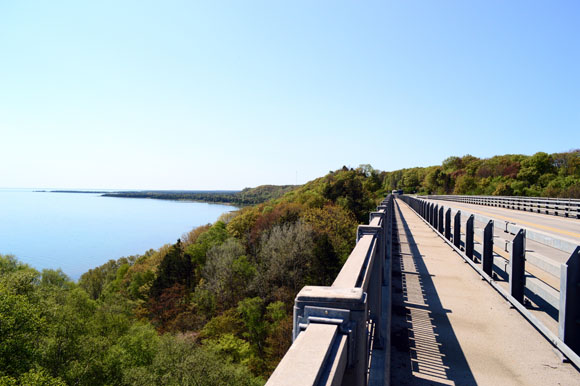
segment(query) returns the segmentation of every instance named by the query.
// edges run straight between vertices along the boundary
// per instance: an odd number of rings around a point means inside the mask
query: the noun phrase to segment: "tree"
[[[518,174],[518,179],[525,181],[531,184],[535,184],[539,177],[543,174],[552,172],[553,168],[553,160],[551,156],[546,153],[542,152],[538,152],[532,156],[525,159],[521,162],[521,168]]]
[[[193,271],[191,277],[191,282],[192,286],[196,285],[202,277],[202,271],[206,261],[207,252],[214,246],[222,244],[229,236],[226,224],[218,220],[214,225],[211,226],[209,230],[200,234],[194,244],[189,245],[185,248],[185,252],[189,257],[191,264],[191,268]]]
[[[454,156],[453,156],[446,158],[442,163],[442,167],[447,173],[451,173],[458,170],[463,168],[464,166],[462,158]]]
[[[294,223],[274,226],[269,234],[264,235],[261,242],[260,261],[259,271],[256,282],[263,295],[271,293],[272,289],[278,287],[288,287],[294,294],[305,285],[314,256],[314,235],[312,227],[302,221]]]
[[[269,304],[266,308],[266,312],[265,316],[267,327],[267,336],[265,341],[266,367],[268,372],[272,372],[292,344],[289,338],[292,334],[293,322],[292,315],[288,315],[285,304],[278,301]]]
[[[123,257],[116,260],[111,259],[106,263],[98,267],[91,269],[82,275],[79,280],[79,284],[90,296],[94,300],[98,299],[102,294],[106,286],[117,278],[117,270],[124,265],[132,265],[135,261],[137,257],[135,256],[128,257],[130,258]]]
[[[19,385],[34,386],[66,386],[66,383],[61,379],[57,377],[52,377],[48,372],[43,369],[32,369],[27,372],[20,375],[18,379],[10,377],[4,377],[0,376],[0,385],[5,386],[15,386]]]
[[[161,332],[169,331],[173,329],[171,325],[175,319],[188,310],[189,301],[188,297],[189,293],[187,289],[183,284],[175,283],[174,285],[168,288],[164,288],[158,296],[149,298],[148,305],[148,309],[150,313],[150,317],[152,322],[158,329]]]
[[[159,337],[157,333],[153,327],[146,323],[136,323],[130,327],[125,335],[118,339],[116,343],[109,348],[106,359],[108,371],[111,378],[122,379],[124,372],[131,368],[142,367],[151,365],[158,351]]]
[[[42,311],[38,304],[25,295],[14,293],[0,282],[0,375],[17,376],[31,367],[35,360],[37,353],[38,338],[40,337],[45,326],[44,319],[41,317]]]
[[[72,283],[67,275],[60,269],[56,270],[48,269],[43,269],[41,275],[41,285],[46,286],[54,286],[64,288],[71,287]]]
[[[321,187],[323,196],[348,211],[353,212],[359,222],[365,221],[368,214],[369,210],[373,208],[374,204],[372,193],[365,188],[365,174],[359,171],[349,170],[348,172],[340,171],[328,177],[325,184]]]
[[[259,297],[252,298],[247,298],[239,302],[237,309],[245,326],[245,331],[242,335],[247,338],[258,357],[263,354],[264,346],[264,342],[267,332],[267,327],[263,317],[263,314],[265,310],[265,303],[263,299]]]
[[[76,287],[70,288],[54,286],[50,288],[43,288],[44,297],[43,304],[46,327],[43,336],[40,340],[39,362],[53,375],[66,374],[70,361],[79,360],[83,338],[94,326],[90,323],[97,310],[97,305],[83,289]]]
[[[203,385],[211,386],[216,385],[229,385],[256,386],[265,383],[261,379],[253,377],[246,367],[238,364],[225,362],[219,353],[198,346],[185,335],[174,336],[167,334],[160,338],[156,354],[150,366],[132,367],[123,372],[123,384],[144,386],[173,385],[188,386]]]
[[[332,250],[336,253],[340,265],[345,262],[355,245],[356,231],[358,224],[355,217],[349,212],[343,208],[336,205],[328,205],[321,208],[311,208],[303,213],[302,218],[305,222],[311,225],[317,234],[316,239],[320,237],[326,237],[332,246]]]
[[[207,288],[215,294],[218,304],[223,310],[233,306],[244,297],[248,289],[247,283],[251,282],[256,272],[255,267],[250,264],[245,254],[245,250],[241,242],[233,238],[230,238],[220,245],[212,247],[208,252],[206,264],[203,271],[203,276],[206,281]]]
[[[407,169],[403,172],[402,179],[402,185],[405,192],[413,193],[419,189],[420,181],[418,174],[418,170],[416,167],[412,169]]]
[[[475,178],[468,175],[463,175],[458,177],[455,183],[454,194],[474,194],[474,189],[477,187]]]
[[[168,253],[164,257],[158,269],[156,278],[152,285],[150,292],[151,297],[158,298],[162,294],[164,290],[179,285],[183,286],[187,288],[191,287],[192,265],[190,255],[185,253],[180,240],[178,240],[176,244],[172,246]]]

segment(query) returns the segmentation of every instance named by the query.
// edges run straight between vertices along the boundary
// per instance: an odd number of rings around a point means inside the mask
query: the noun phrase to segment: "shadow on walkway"
[[[447,316],[450,311],[443,308],[431,277],[423,260],[423,256],[397,203],[396,204],[396,225],[399,235],[399,244],[393,243],[393,276],[392,319],[391,337],[392,341],[391,385],[454,385],[469,386],[477,384],[475,380]]]

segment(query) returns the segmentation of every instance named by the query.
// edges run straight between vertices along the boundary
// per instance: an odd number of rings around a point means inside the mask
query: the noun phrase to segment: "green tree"
[[[518,179],[528,182],[530,184],[534,184],[540,177],[543,174],[552,172],[553,168],[553,160],[551,156],[546,153],[542,152],[538,152],[532,156],[525,159],[521,162],[521,168],[518,174]]]
[[[474,190],[477,186],[475,178],[468,175],[463,175],[458,177],[455,183],[454,194],[474,194]]]
[[[160,266],[159,266],[156,278],[151,287],[150,293],[153,298],[158,298],[163,292],[163,291],[176,285],[181,285],[187,288],[191,287],[192,271],[192,264],[190,255],[185,253],[180,240],[178,240],[176,244],[172,246],[161,262]]]
[[[257,285],[261,293],[265,296],[274,288],[281,287],[288,287],[294,294],[305,285],[314,257],[314,233],[312,227],[302,221],[291,224],[274,226],[270,232],[262,238],[260,256],[261,262],[256,280]]]
[[[245,250],[241,242],[231,237],[221,245],[215,246],[208,251],[206,264],[204,268],[203,275],[206,281],[207,288],[215,294],[218,304],[223,310],[233,306],[244,297],[248,289],[247,283],[251,282],[256,272],[255,267],[250,264],[245,254]]]
[[[263,380],[254,377],[247,368],[239,364],[224,362],[223,358],[217,353],[199,346],[185,336],[177,336],[165,335],[161,337],[157,353],[150,366],[133,367],[126,370],[123,374],[123,383],[128,385],[151,386],[188,386],[205,385],[209,386],[218,385],[245,385],[250,386],[263,384]]]
[[[243,335],[250,343],[253,351],[255,360],[253,366],[258,372],[262,371],[263,361],[264,345],[267,334],[267,326],[263,316],[265,309],[265,303],[263,299],[259,297],[252,298],[247,298],[239,302],[237,309],[245,326],[245,331]]]
[[[416,191],[419,189],[420,181],[417,168],[408,169],[403,172],[402,179],[402,185],[405,192],[411,193]]]
[[[356,232],[358,224],[355,217],[348,211],[336,205],[327,205],[322,208],[312,208],[307,210],[303,213],[302,218],[305,222],[311,225],[316,233],[316,240],[323,238],[327,238],[332,246],[332,250],[336,253],[340,266],[344,263],[350,254],[355,244]]]
[[[45,326],[44,319],[41,317],[42,311],[38,304],[25,295],[14,293],[10,293],[10,289],[0,283],[0,375],[17,376],[30,368],[35,361],[38,348],[38,338],[40,337]]]
[[[66,386],[66,383],[61,379],[57,377],[53,377],[46,371],[42,369],[32,369],[27,372],[20,375],[17,379],[12,377],[5,376],[5,377],[0,376],[0,385],[5,386],[16,386],[20,385],[31,386]]]
[[[35,362],[38,352],[38,340],[45,328],[45,322],[39,296],[36,292],[39,276],[38,272],[20,263],[12,256],[0,256],[0,375],[15,377],[27,371]]]

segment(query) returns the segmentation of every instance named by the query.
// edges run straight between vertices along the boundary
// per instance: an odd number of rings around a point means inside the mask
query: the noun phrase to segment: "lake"
[[[215,222],[221,214],[238,209],[232,206],[180,201],[105,197],[92,193],[63,193],[37,192],[27,189],[0,189],[0,254],[13,254],[21,261],[39,270],[44,268],[61,269],[75,281],[81,274],[112,259],[143,253],[152,248],[156,249],[167,243],[173,243],[185,233],[200,225]]]

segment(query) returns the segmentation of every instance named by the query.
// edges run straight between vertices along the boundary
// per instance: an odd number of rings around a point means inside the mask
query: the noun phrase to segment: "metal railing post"
[[[482,266],[483,271],[491,277],[493,269],[493,229],[494,225],[493,220],[490,220],[484,229],[483,241],[483,245]]]
[[[444,229],[444,222],[443,224],[444,218],[444,208],[442,205],[439,209],[438,218],[438,228],[439,233],[443,234]]]
[[[524,302],[525,278],[525,258],[526,244],[525,231],[524,229],[520,229],[514,238],[512,244],[512,249],[510,263],[509,281],[510,293],[517,301],[523,304]]]
[[[460,237],[461,233],[461,212],[459,211],[455,214],[454,218],[453,235],[453,241],[454,245],[458,248],[460,248],[461,241]]]
[[[580,320],[580,286],[580,245],[574,251],[566,263],[561,265],[560,290],[559,325],[559,338],[576,353],[580,353],[580,330],[579,326]]]
[[[392,196],[390,196],[387,203],[387,222],[388,220],[387,238],[388,242],[387,247],[387,258],[390,263],[392,256],[392,230],[394,211],[394,200]]]
[[[451,210],[449,207],[445,213],[445,238],[449,240],[451,240]]]
[[[438,220],[439,206],[440,205],[436,204],[433,211],[433,221],[432,225],[437,231],[438,227]]]
[[[466,226],[466,235],[465,252],[466,256],[472,260],[474,260],[473,258],[474,242],[474,216],[472,215],[471,214],[467,221]]]

